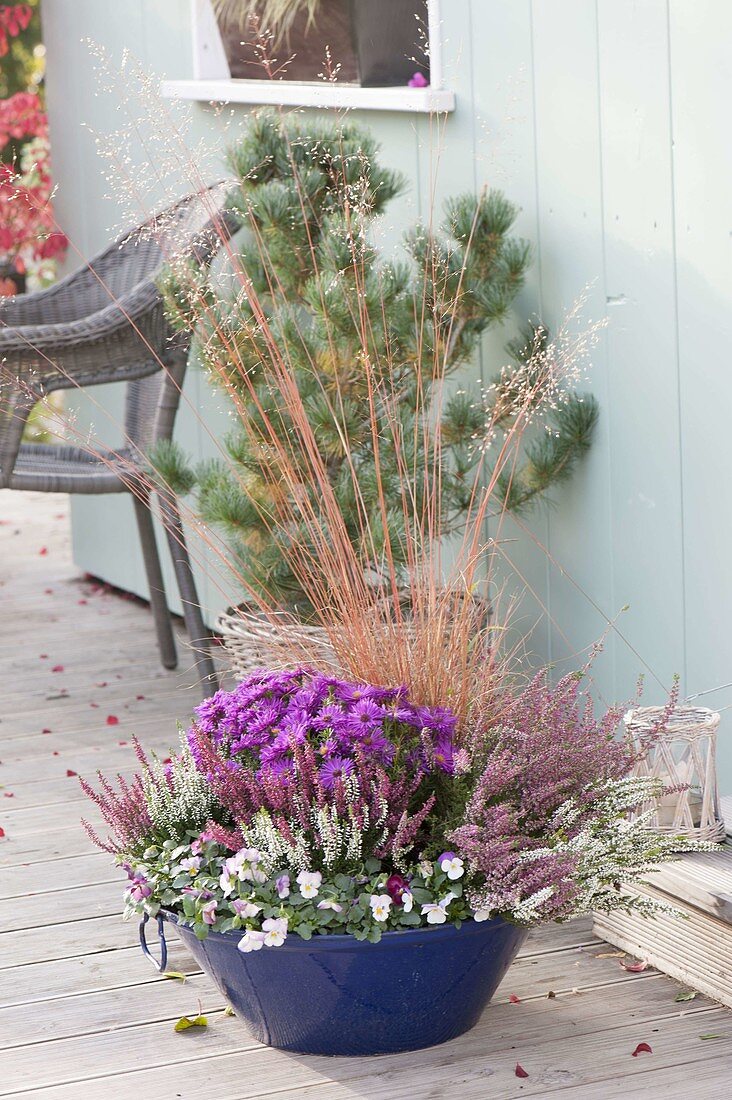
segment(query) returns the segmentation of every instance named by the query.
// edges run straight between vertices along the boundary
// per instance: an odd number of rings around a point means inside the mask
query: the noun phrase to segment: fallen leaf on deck
[[[616,952],[603,952],[595,955],[596,958],[618,958],[620,959],[625,958],[627,953],[623,951],[618,951]]]
[[[632,1056],[635,1057],[642,1053],[647,1053],[652,1054],[652,1049],[650,1045],[644,1042],[638,1044],[634,1051],[632,1052]]]
[[[39,655],[39,659],[48,659],[48,654],[44,653]]]
[[[45,588],[47,589],[44,589],[44,594],[49,595],[53,594],[53,589],[49,588]]]
[[[5,837],[6,834],[5,833],[4,829],[1,827],[0,828],[0,839]]]
[[[674,998],[675,1002],[684,1002],[693,1000],[698,996],[698,992],[694,990],[682,990]]]
[[[14,797],[14,793],[12,792],[4,792],[4,797],[9,798],[10,798]]]
[[[518,1063],[516,1063],[515,1072],[515,1076],[519,1078],[528,1078],[529,1076],[528,1072]]]
[[[509,1002],[514,1004],[518,1004],[521,1003],[520,998],[516,995],[512,993],[509,997]]]
[[[700,1040],[704,1041],[708,1040],[712,1040],[722,1038],[722,1034],[712,1033],[706,1033],[699,1036]]]
[[[54,666],[53,666],[51,670],[54,673],[58,673],[63,672],[65,671],[65,667],[63,665],[59,664]]]
[[[232,1017],[236,1015],[232,1007],[227,1005],[224,1010],[224,1017]]]
[[[555,992],[550,990],[547,994],[547,998],[550,999],[554,999],[556,998],[556,994]]]
[[[40,556],[44,556],[48,554],[48,548],[44,546],[39,550],[39,554]]]
[[[186,975],[182,972],[168,971],[164,971],[161,975],[165,978],[179,980],[185,983],[186,979]]]
[[[72,769],[67,769],[66,774],[67,777],[74,777],[78,775],[78,773]]]
[[[202,1015],[199,1015],[194,1017],[183,1017],[177,1021],[174,1027],[174,1032],[181,1032],[192,1027],[207,1027],[208,1022],[206,1017]]]
[[[49,728],[43,728],[41,732],[44,735],[51,734],[52,730]]]
[[[119,724],[119,720],[117,716],[113,715],[109,715],[106,719],[106,724],[109,726],[114,726]]]
[[[643,960],[632,963],[628,963],[620,962],[620,966],[626,971],[634,973],[639,973],[645,971],[649,965],[647,961]]]
[[[140,694],[139,694],[137,695],[136,696],[136,700],[140,701],[145,699],[145,696]]]

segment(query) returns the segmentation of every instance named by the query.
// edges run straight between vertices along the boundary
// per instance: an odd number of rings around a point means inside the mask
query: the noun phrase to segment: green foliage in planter
[[[406,558],[409,520],[405,515],[404,470],[409,470],[411,514],[422,515],[429,500],[434,454],[425,448],[423,426],[433,389],[435,363],[447,378],[469,362],[487,328],[505,319],[530,263],[530,245],[512,235],[517,209],[498,191],[459,196],[446,204],[444,220],[437,232],[419,224],[406,235],[404,259],[386,261],[372,242],[371,224],[405,185],[401,177],[378,164],[378,148],[369,132],[350,122],[307,123],[265,112],[252,116],[242,140],[229,152],[229,164],[238,182],[230,202],[242,221],[239,261],[252,286],[228,291],[225,281],[205,282],[197,271],[170,271],[162,285],[170,320],[181,328],[198,324],[201,357],[215,378],[225,373],[241,425],[227,440],[228,462],[209,462],[193,473],[177,447],[153,455],[153,463],[170,486],[186,492],[196,480],[201,518],[223,531],[239,570],[252,588],[305,617],[309,609],[288,560],[287,543],[308,544],[306,528],[273,526],[268,504],[272,490],[272,458],[265,423],[274,424],[287,445],[297,435],[281,406],[268,363],[275,345],[294,377],[350,538],[366,568],[376,568],[388,536],[392,556]],[[540,330],[515,350],[515,373],[506,369],[484,395],[456,388],[442,403],[438,451],[443,533],[461,528],[486,440],[486,420],[496,421],[496,403],[507,410],[497,421],[507,431],[515,414],[512,387],[525,385],[529,360],[546,335]],[[575,461],[588,448],[597,413],[593,399],[567,395],[526,453],[526,461],[501,488],[512,508],[522,508],[572,471]],[[369,401],[378,401],[379,461],[375,457]],[[265,317],[254,315],[252,299],[264,305]],[[363,511],[368,515],[368,539],[363,532]],[[385,521],[380,500],[390,503]]]

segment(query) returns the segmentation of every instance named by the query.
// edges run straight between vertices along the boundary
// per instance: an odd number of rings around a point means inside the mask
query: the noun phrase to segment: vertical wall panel
[[[619,625],[637,652],[620,642],[616,646],[616,691],[629,695],[639,672],[638,652],[645,657],[662,683],[669,686],[675,673],[683,674],[683,571],[674,251],[673,187],[666,0],[599,0],[600,125],[604,212],[604,272],[609,324],[607,332],[607,405],[602,411],[610,434],[613,584],[616,602],[630,606]],[[661,690],[651,674],[647,688],[649,699]]]
[[[538,212],[541,249],[541,298],[545,321],[555,330],[567,311],[587,287],[587,301],[580,324],[605,314],[602,169],[599,122],[597,31],[595,6],[583,0],[533,0],[533,48]],[[553,493],[557,506],[549,518],[550,604],[552,627],[551,659],[576,664],[577,654],[599,637],[605,622],[585,593],[605,615],[613,616],[616,599],[612,584],[611,532],[612,528],[607,371],[607,345],[604,341],[595,351],[590,384],[603,410],[593,450],[569,485]],[[611,638],[595,669],[605,694],[612,692],[615,639]]]
[[[729,486],[732,461],[730,346],[732,342],[732,147],[729,138],[729,105],[732,98],[732,6],[723,0],[698,0],[692,5],[672,0],[670,9],[674,160],[681,400],[681,444],[683,460],[684,543],[687,620],[686,627],[688,690],[695,693],[732,681],[732,569],[729,564],[732,541],[732,493]],[[732,746],[727,715],[720,734],[720,762],[723,782],[729,792],[732,787]],[[727,706],[732,700],[730,689],[701,700],[715,706]]]

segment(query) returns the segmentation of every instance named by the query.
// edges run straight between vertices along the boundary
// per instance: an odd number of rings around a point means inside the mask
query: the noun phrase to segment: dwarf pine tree
[[[439,456],[426,452],[419,426],[429,407],[438,362],[440,381],[469,361],[486,329],[506,318],[531,261],[531,245],[511,234],[518,210],[497,190],[448,201],[439,231],[418,224],[404,237],[403,260],[386,260],[373,243],[372,222],[404,188],[403,178],[379,164],[377,146],[367,130],[351,122],[307,122],[267,111],[251,115],[241,140],[229,151],[228,162],[236,180],[229,203],[243,226],[236,239],[238,265],[247,281],[204,280],[197,271],[170,269],[162,287],[172,324],[198,327],[200,356],[234,399],[239,426],[226,441],[228,461],[208,462],[193,472],[175,445],[158,450],[152,460],[163,480],[181,492],[196,487],[200,517],[222,531],[245,584],[279,606],[306,618],[310,609],[288,561],[287,543],[308,543],[306,527],[273,525],[268,505],[272,492],[272,424],[285,443],[295,436],[268,367],[273,354],[280,355],[299,392],[349,536],[367,568],[376,568],[387,537],[392,556],[406,555],[410,514],[422,515],[434,470],[439,469],[442,534],[458,528],[467,509],[482,450],[488,403],[506,400],[506,421],[511,421],[511,372],[504,369],[494,386],[481,395],[456,388],[440,405]],[[551,411],[551,423],[526,453],[524,465],[500,485],[509,507],[523,508],[570,472],[590,441],[597,413],[593,400],[570,394]],[[516,350],[516,370],[524,372],[535,334]],[[378,425],[378,462],[375,456],[374,419]],[[409,470],[410,491],[405,498],[404,473]]]

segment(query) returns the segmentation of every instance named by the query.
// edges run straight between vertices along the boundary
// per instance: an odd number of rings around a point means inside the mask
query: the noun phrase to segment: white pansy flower
[[[201,857],[194,856],[182,859],[180,865],[182,870],[187,871],[192,875],[196,874],[200,868],[201,864]]]
[[[259,950],[264,946],[265,940],[265,933],[257,931],[247,931],[238,944],[238,950],[244,953],[248,953]]]
[[[300,892],[303,898],[310,899],[316,897],[322,882],[322,874],[319,872],[313,872],[301,871],[295,880],[300,888]]]
[[[288,927],[288,922],[287,918],[269,918],[263,921],[262,927],[264,935],[264,945],[268,947],[274,947],[281,946],[284,942],[287,935]]]
[[[232,902],[233,907],[240,918],[249,919],[257,915],[261,910],[262,907],[250,901],[242,901],[236,900]]]
[[[233,890],[233,882],[230,874],[225,869],[219,879],[219,885],[225,898],[231,894]]]
[[[336,901],[329,899],[325,899],[318,902],[317,908],[320,910],[332,910],[338,912],[342,912],[343,907]]]
[[[484,908],[478,910],[474,912],[473,916],[474,922],[483,922],[491,919],[491,910]]]
[[[456,856],[455,857],[443,859],[440,864],[440,868],[447,876],[449,880],[454,881],[460,878],[464,873],[464,861],[460,858]]]
[[[421,915],[426,916],[428,924],[444,924],[447,920],[447,908],[455,895],[449,893],[437,904],[432,903],[422,905],[421,910]]]
[[[374,919],[378,921],[383,922],[387,920],[389,916],[389,912],[392,904],[392,898],[387,894],[381,895],[371,895],[369,902]]]
[[[414,900],[413,896],[410,892],[406,891],[402,894],[401,900],[404,913],[409,913],[413,910]]]

